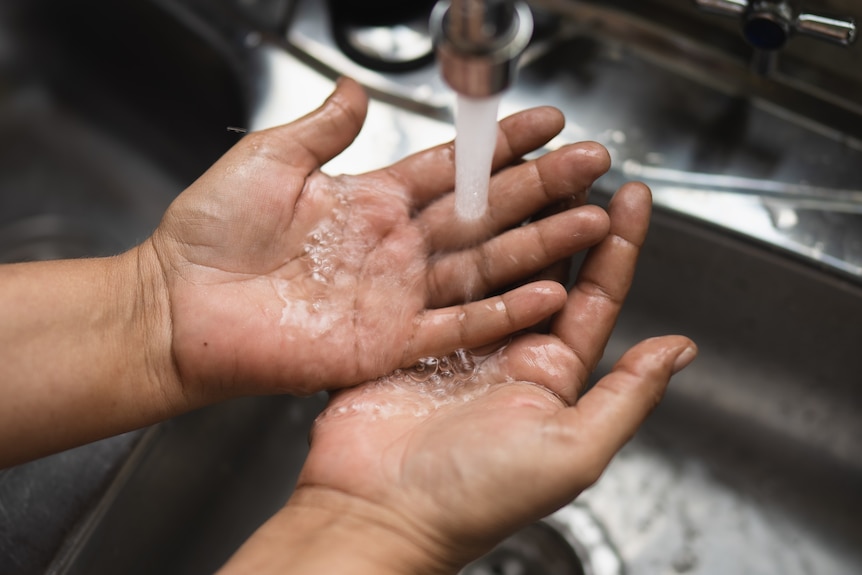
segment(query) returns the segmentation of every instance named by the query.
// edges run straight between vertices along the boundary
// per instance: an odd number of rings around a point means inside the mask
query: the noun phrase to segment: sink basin
[[[91,0],[73,3],[41,0],[8,0],[0,4],[0,263],[116,254],[136,244],[153,230],[169,202],[237,139],[225,127],[248,123],[248,95],[228,50],[205,38],[156,3],[134,0],[120,3]],[[82,526],[143,435],[135,432],[0,472],[0,573],[43,573],[69,535]]]
[[[634,285],[598,373],[605,372],[624,349],[641,339],[658,333],[683,332],[698,342],[701,352],[696,362],[674,379],[665,399],[640,432],[611,465],[601,480],[578,500],[600,518],[631,574],[666,573],[850,574],[862,571],[862,393],[859,388],[862,359],[858,351],[862,338],[862,291],[858,286],[742,240],[659,210],[655,216]]]
[[[207,408],[155,426],[146,433],[93,512],[66,545],[52,567],[59,573],[76,574],[118,573],[135,574],[209,574],[221,566],[248,536],[288,499],[308,450],[308,433],[313,420],[325,404],[325,397],[305,398],[277,397],[242,399]]]
[[[645,337],[668,332],[686,333],[700,343],[700,359],[675,379],[664,402],[596,484],[569,507],[578,511],[553,520],[573,522],[554,545],[574,534],[573,549],[589,574],[725,573],[837,575],[862,572],[862,396],[859,386],[862,369],[862,282],[727,230],[658,206],[631,295],[596,376],[603,374],[626,347]],[[231,143],[226,125],[261,127],[301,115],[325,98],[338,71],[287,39],[244,29],[241,20],[222,19],[225,3],[178,2],[168,11],[159,3],[129,2],[135,25],[112,40],[111,62],[92,58],[106,39],[87,41],[88,47],[51,53],[47,47],[112,33],[98,28],[80,35],[88,20],[84,11],[78,27],[52,3],[20,0],[8,7],[22,23],[50,11],[52,24],[36,37],[44,56],[63,56],[42,81],[20,81],[3,91],[3,111],[13,105],[30,105],[32,133],[47,138],[42,162],[60,162],[79,178],[45,179],[38,206],[3,189],[1,217],[7,228],[16,222],[70,214],[77,218],[97,214],[107,239],[82,243],[81,252],[97,253],[129,245],[152,228],[165,203]],[[326,398],[246,398],[207,408],[119,439],[103,470],[51,546],[43,545],[44,564],[12,572],[82,574],[204,574],[219,567],[251,532],[288,499],[307,450],[307,432]],[[411,105],[402,98],[374,92],[367,124],[355,145],[326,168],[347,173],[386,164],[410,152],[452,137],[451,117],[438,103]],[[78,146],[70,163],[65,143],[80,133],[47,130],[54,113],[101,145]],[[613,172],[598,182],[591,198],[605,204],[622,175]],[[16,498],[7,475],[0,475],[0,500],[6,508]],[[31,463],[57,485],[54,459]],[[4,526],[6,541],[25,539],[29,532]],[[72,459],[85,467],[95,456],[88,448]],[[30,254],[64,255],[61,247],[30,249]],[[539,84],[549,73],[541,68],[523,75]],[[241,40],[242,50],[220,47],[219,39]],[[72,86],[60,81],[71,73],[89,80]],[[117,7],[87,1],[86,8],[120,12]],[[129,163],[105,162],[103,154],[120,154]],[[123,72],[118,61],[138,65],[135,73]],[[135,225],[110,225],[115,217],[129,218]],[[565,95],[575,84],[557,83],[555,89]],[[165,187],[143,185],[142,173]],[[249,96],[245,86],[256,86],[266,93]],[[84,196],[91,189],[112,190],[101,196]],[[65,193],[56,192],[67,180],[76,183]],[[590,70],[590,81],[600,83],[599,70]],[[36,503],[17,517],[33,516]],[[499,555],[511,558],[515,545]],[[146,90],[134,83],[144,76]]]
[[[665,400],[633,441],[621,452],[599,482],[575,501],[578,508],[602,527],[605,547],[614,549],[627,574],[679,573],[850,574],[862,567],[862,491],[862,420],[858,378],[862,365],[857,349],[862,337],[862,290],[719,232],[660,211],[656,214],[634,287],[597,375],[605,371],[624,349],[639,339],[665,332],[686,332],[699,342],[702,356],[673,382]],[[66,556],[63,573],[210,573],[226,559],[250,533],[288,498],[307,450],[306,433],[325,400],[282,397],[240,400],[190,414],[152,429]],[[593,195],[600,204],[607,196],[599,189]],[[593,568],[596,575],[621,573]],[[586,564],[589,555],[575,547]]]
[[[108,2],[92,0],[74,4],[46,0],[12,1],[0,7],[3,43],[0,47],[0,134],[0,261],[110,254],[128,248],[147,236],[172,198],[219,156],[236,138],[224,129],[230,125],[243,125],[247,117],[244,92],[228,58],[152,2],[132,1],[119,8]]]

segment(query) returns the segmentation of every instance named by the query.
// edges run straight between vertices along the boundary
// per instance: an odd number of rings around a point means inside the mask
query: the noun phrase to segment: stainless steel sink
[[[702,352],[696,363],[674,380],[667,397],[634,441],[624,449],[598,484],[579,499],[601,519],[631,573],[786,573],[851,574],[862,569],[862,399],[860,388],[862,329],[862,291],[859,287],[720,232],[660,211],[655,219],[632,292],[605,357],[604,369],[628,346],[652,333],[684,332],[698,341]]]
[[[681,213],[670,203],[659,203],[632,293],[597,374],[604,372],[627,346],[642,338],[671,331],[691,335],[700,345],[701,357],[673,383],[666,400],[598,482],[553,522],[570,522],[565,533],[587,574],[838,574],[862,573],[862,284],[851,268],[839,269],[760,238]],[[326,46],[325,25],[314,40],[314,2],[297,3],[292,26],[284,30],[242,17],[250,3],[186,1],[163,4],[138,1],[133,19],[148,32],[119,34],[127,51],[121,62],[136,62],[154,85],[165,68],[173,87],[143,98],[132,82],[139,74],[117,75],[116,63],[92,69],[109,107],[84,94],[63,96],[49,83],[33,83],[53,110],[69,110],[73,120],[110,141],[88,165],[103,166],[101,151],[128,150],[129,166],[144,164],[154,178],[175,183],[156,200],[126,177],[136,171],[111,165],[111,178],[84,180],[84,189],[101,189],[106,195],[86,199],[83,214],[106,209],[132,219],[146,212],[135,233],[111,235],[105,247],[81,249],[87,253],[129,245],[149,229],[162,206],[229,144],[226,125],[259,128],[306,113],[327,95],[338,72],[363,78],[375,97],[358,144],[326,167],[331,171],[359,171],[391,162],[404,154],[452,137],[451,110],[431,68],[402,75],[366,76]],[[325,397],[243,399],[195,412],[134,435],[120,448],[65,528],[62,544],[47,550],[51,573],[210,573],[223,562],[250,533],[288,498],[307,449],[306,434]],[[596,138],[614,147],[615,160],[634,149],[685,160],[674,167],[741,165],[760,177],[799,167],[790,148],[774,147],[745,163],[745,129],[713,144],[691,121],[718,117],[730,100],[626,52],[610,37],[607,43],[571,40],[586,51],[583,65],[564,67],[566,43],[549,44],[524,70],[508,107],[563,102],[571,122],[562,139]],[[830,183],[841,187],[858,175],[825,139],[816,140],[839,166]],[[598,182],[591,198],[600,205],[627,174],[618,169]],[[758,122],[780,129],[769,138],[805,128],[757,108]],[[671,94],[700,93],[709,98],[687,106],[670,105]],[[57,3],[31,1],[11,5],[28,17]],[[24,205],[4,186],[0,216],[7,222],[7,206]],[[31,464],[56,483],[56,461]],[[43,191],[42,205],[63,205],[68,196]],[[597,101],[591,87],[611,85],[615,98]],[[0,509],[14,501],[0,474]],[[631,110],[653,115],[649,124],[635,126]],[[650,86],[648,103],[640,80],[651,76],[666,80]],[[108,3],[87,2],[95,10],[126,12]],[[26,85],[18,82],[2,101],[11,103]],[[5,526],[6,532],[23,539],[28,531]],[[35,207],[17,220],[49,213]],[[195,108],[207,96],[215,110]],[[68,158],[62,145],[49,158]],[[37,514],[41,501],[31,500],[30,514]]]
[[[306,398],[276,397],[237,400],[205,409],[156,426],[147,432],[98,504],[66,545],[52,567],[52,572],[74,574],[116,573],[139,574],[164,573],[211,573],[221,566],[248,536],[287,500],[308,450],[308,432],[314,418],[326,403],[323,397]]]
[[[0,261],[111,254],[132,245],[148,234],[173,196],[196,177],[236,139],[224,127],[246,121],[245,93],[227,57],[152,2],[133,1],[120,8],[110,3],[90,0],[74,4],[46,0],[9,1],[0,6],[0,71],[0,134]]]
[[[237,139],[225,127],[248,123],[248,93],[226,41],[218,44],[155,3],[136,0],[121,3],[93,0],[72,3],[40,0],[8,0],[0,4],[0,262],[106,255],[120,252],[149,235],[170,201]],[[66,538],[84,522],[139,441],[141,433],[133,433],[0,472],[0,573],[41,573],[47,568]]]

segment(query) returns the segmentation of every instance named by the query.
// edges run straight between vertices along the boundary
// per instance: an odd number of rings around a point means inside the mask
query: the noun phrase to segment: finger
[[[609,234],[601,243],[590,250],[579,272],[577,280],[570,293],[565,307],[552,323],[552,332],[571,347],[580,360],[581,372],[578,379],[585,381],[598,363],[612,331],[624,300],[632,283],[637,258],[647,232],[651,205],[650,191],[644,184],[630,183],[622,187],[613,198],[609,206],[610,228]]]
[[[407,186],[415,208],[422,208],[427,203],[443,194],[453,190],[455,177],[454,142],[449,142],[410,156],[382,170],[386,175]],[[549,107],[540,107],[521,112],[504,119],[500,122],[492,168],[495,170],[542,146],[562,130],[565,119],[557,109]]]
[[[428,274],[429,306],[436,307],[451,304],[456,301],[469,301],[520,281],[577,252],[596,244],[608,234],[609,222],[606,212],[596,206],[585,206],[557,214],[500,235],[474,248],[445,255],[433,263]]]
[[[263,154],[298,169],[304,176],[321,166],[346,149],[358,134],[364,122],[367,110],[367,97],[362,87],[352,79],[342,77],[336,84],[334,91],[319,108],[291,123],[249,134],[240,141],[240,145],[250,154]]]
[[[570,255],[547,266],[531,277],[529,281],[537,281],[544,280],[555,281],[563,285],[567,285],[569,280],[572,264],[572,259]]]
[[[573,258],[576,253],[572,254],[552,263],[529,278],[529,282],[546,280],[555,281],[565,286],[569,285],[572,280]],[[574,198],[562,200],[541,211],[531,219],[534,221],[551,216],[579,206],[581,203]],[[544,320],[532,328],[533,332],[545,334],[549,333],[553,316]],[[608,233],[606,230],[603,236]],[[607,213],[604,218],[607,219]]]
[[[697,356],[697,348],[690,339],[680,336],[666,336],[643,341],[625,353],[608,375],[604,377],[572,407],[557,412],[554,421],[557,437],[577,451],[577,458],[568,458],[576,467],[575,474],[586,474],[585,486],[595,482],[615,454],[633,435],[649,414],[660,402],[671,376],[688,365]]]
[[[564,406],[575,405],[581,387],[575,378],[577,372],[573,369],[576,359],[570,348],[554,336],[535,333],[528,333],[518,337],[503,348],[482,366],[493,381],[515,381],[532,383],[550,392],[555,396],[558,404]]]
[[[457,349],[468,349],[477,348],[500,340],[515,332],[529,327],[561,309],[566,299],[565,288],[554,282],[536,282],[510,291],[498,296],[471,303],[428,311],[418,318],[413,339],[408,343],[404,364],[408,366],[424,356],[447,354]]]
[[[450,195],[428,207],[418,217],[427,233],[429,248],[433,251],[451,250],[476,243],[519,224],[532,215],[561,200],[574,198],[577,205],[584,205],[589,187],[610,168],[610,158],[607,151],[602,145],[592,142],[584,142],[567,146],[544,155],[536,160],[524,163],[494,175],[490,182],[488,210],[479,220],[461,224],[454,216],[454,196]]]

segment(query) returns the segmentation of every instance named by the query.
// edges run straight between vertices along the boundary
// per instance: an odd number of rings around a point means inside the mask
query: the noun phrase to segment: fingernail
[[[696,347],[692,345],[685,348],[676,358],[672,367],[672,373],[675,374],[679,372],[685,368],[696,358],[698,351]]]

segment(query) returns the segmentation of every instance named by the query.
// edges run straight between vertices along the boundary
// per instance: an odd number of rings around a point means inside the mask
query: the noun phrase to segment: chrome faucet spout
[[[442,75],[449,86],[460,95],[478,98],[487,97],[503,92],[514,80],[518,59],[531,39],[533,26],[532,15],[527,4],[522,0],[441,0],[436,4],[431,16],[431,29]]]

